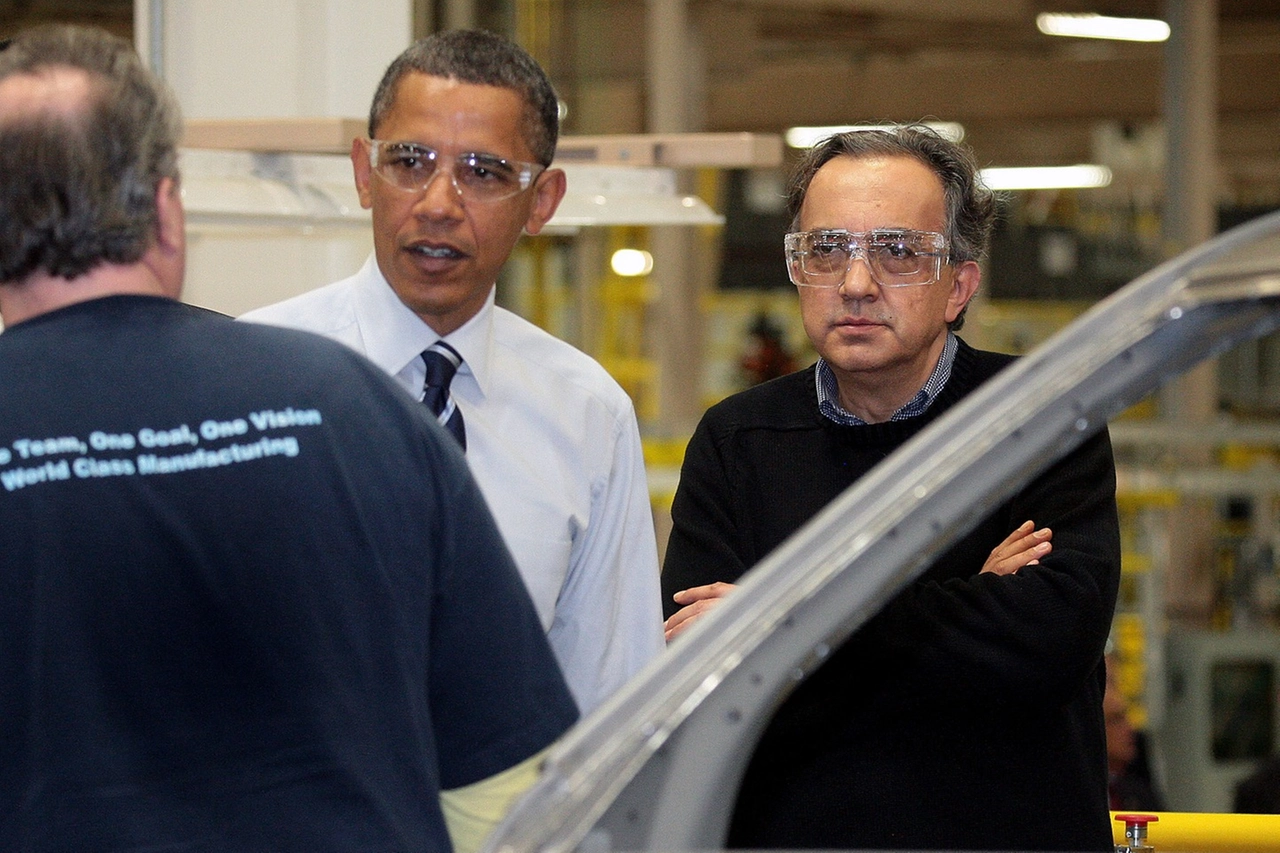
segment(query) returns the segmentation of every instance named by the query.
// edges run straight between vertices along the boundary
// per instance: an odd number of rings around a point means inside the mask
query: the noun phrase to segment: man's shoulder
[[[976,363],[993,372],[998,370],[1017,360],[1018,356],[1011,354],[979,349],[969,344],[961,338],[957,337],[957,357],[962,353],[967,353]]]
[[[1010,354],[977,349],[968,344],[962,339],[958,339],[958,348],[952,370],[952,376],[960,380],[971,389],[987,381],[1019,358]]]
[[[539,374],[547,381],[578,390],[595,398],[614,409],[620,407],[631,408],[630,397],[608,371],[593,357],[516,314],[500,307],[494,307],[493,342],[502,351],[504,359],[519,363],[523,372]]]
[[[263,362],[265,372],[267,363],[284,365],[298,377],[327,377],[329,382],[336,381],[331,371],[337,370],[369,376],[376,384],[383,384],[387,377],[342,342],[318,330],[302,325],[241,317],[247,322],[228,322],[219,324],[221,331],[217,331],[210,325],[206,325],[210,332],[219,336],[230,346],[235,346],[255,355]]]
[[[341,331],[355,323],[354,303],[353,299],[354,281],[352,277],[323,286],[279,302],[246,312],[238,318],[247,322],[300,329],[336,338]]]
[[[216,366],[216,370],[199,368],[208,377],[197,381],[210,386],[220,385],[224,393],[238,398],[282,401],[272,411],[313,410],[322,413],[323,421],[356,440],[345,444],[344,454],[350,459],[366,453],[383,453],[390,446],[418,448],[430,425],[421,405],[411,398],[390,375],[340,341],[310,331],[251,322],[226,322],[190,339],[195,351],[184,354],[184,360]],[[415,454],[416,461],[405,465],[440,464]]]
[[[60,345],[65,351],[68,335],[79,343],[92,337],[101,339],[93,345],[100,351],[115,353],[146,352],[157,367],[156,376],[178,385],[192,382],[218,386],[265,387],[274,383],[285,388],[311,387],[324,388],[354,383],[395,389],[389,378],[343,344],[308,331],[265,324],[234,322],[231,317],[199,307],[158,297],[122,295],[82,302],[23,325],[16,336],[6,332],[5,341],[24,345],[24,357],[37,357],[50,347]]]
[[[787,430],[813,427],[816,423],[817,403],[815,381],[815,366],[811,366],[762,383],[730,395],[711,406],[704,415],[703,422],[709,427],[720,430],[765,429]]]

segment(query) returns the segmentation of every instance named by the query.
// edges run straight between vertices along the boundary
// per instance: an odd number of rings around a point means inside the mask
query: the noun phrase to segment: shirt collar
[[[461,327],[443,338],[463,357],[463,363],[459,369],[459,375],[473,377],[482,395],[487,394],[490,386],[493,359],[496,288],[491,287],[485,302],[479,311]]]
[[[403,303],[378,268],[375,256],[371,254],[358,275],[355,290],[355,309],[360,328],[366,330],[363,339],[366,357],[395,377],[409,370],[421,374],[420,354],[441,337]],[[488,388],[492,355],[496,288],[491,287],[485,302],[477,314],[461,327],[443,338],[463,357],[457,376],[472,376],[483,396]]]
[[[943,350],[935,367],[922,389],[890,417],[889,421],[900,421],[923,414],[929,407],[949,379],[958,346],[956,336],[948,330]],[[867,425],[864,420],[846,410],[839,404],[838,385],[834,372],[825,359],[819,357],[815,372],[818,403],[821,414],[838,424],[849,426]]]

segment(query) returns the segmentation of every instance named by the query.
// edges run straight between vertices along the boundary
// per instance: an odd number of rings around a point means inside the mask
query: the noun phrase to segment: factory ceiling
[[[1100,130],[1118,138],[1147,139],[1162,126],[1167,45],[1053,37],[1041,34],[1034,23],[1038,12],[1093,12],[1126,17],[1165,18],[1166,3],[1156,0],[690,0],[689,29],[704,79],[691,75],[690,86],[697,94],[690,122],[700,130],[779,132],[790,126],[936,118],[963,123],[968,141],[988,165],[1068,164],[1095,158]],[[1218,0],[1219,145],[1224,193],[1243,188],[1280,198],[1280,3],[1275,0]],[[605,106],[634,104],[643,113],[645,3],[631,0],[578,0],[565,17],[566,46],[552,54],[590,122],[626,121],[627,110]]]
[[[1161,0],[688,0],[690,130],[780,132],[791,126],[934,118],[960,122],[984,165],[1067,164],[1097,159],[1099,136],[1132,141],[1138,165],[1158,144],[1165,94],[1166,45],[1058,38],[1039,33],[1034,20],[1040,11],[1091,12],[1130,17],[1163,17],[1168,3]],[[639,132],[646,129],[645,0],[474,0],[495,21],[513,21],[522,41],[544,39],[544,44],[530,46],[549,68],[571,111],[565,129],[571,133]],[[1218,0],[1218,146],[1223,194],[1280,202],[1280,0]],[[81,20],[129,35],[134,5],[127,0],[0,0],[0,34],[45,20]],[[441,8],[447,0],[417,0],[420,7]]]

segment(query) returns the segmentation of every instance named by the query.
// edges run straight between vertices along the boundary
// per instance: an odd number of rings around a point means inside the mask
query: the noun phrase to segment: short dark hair
[[[156,192],[161,178],[178,178],[177,149],[182,129],[180,111],[173,93],[145,68],[139,56],[126,41],[94,28],[47,24],[18,34],[0,55],[0,80],[22,74],[36,75],[60,68],[84,71],[91,81],[85,106],[75,109],[34,110],[12,117],[0,116],[0,282],[19,281],[39,270],[70,280],[103,263],[131,263],[137,261],[154,241],[157,227]]]
[[[938,176],[943,187],[946,213],[945,234],[950,246],[950,262],[978,261],[986,256],[998,209],[998,197],[983,184],[974,156],[967,147],[950,140],[924,124],[904,124],[882,129],[855,130],[832,135],[811,148],[794,167],[787,185],[787,208],[792,220],[792,230],[798,227],[799,214],[812,179],[824,164],[838,157],[846,156],[858,159],[875,157],[904,156],[914,158],[928,167]],[[950,325],[951,330],[958,330],[963,326],[965,310]]]
[[[500,87],[516,91],[526,107],[522,122],[526,142],[540,164],[549,165],[554,157],[559,131],[559,104],[553,87],[540,65],[519,45],[495,33],[478,30],[454,30],[434,34],[416,42],[399,55],[387,69],[375,93],[369,117],[368,130],[370,138],[376,138],[377,131],[392,106],[399,83],[410,72],[455,79],[465,83]]]

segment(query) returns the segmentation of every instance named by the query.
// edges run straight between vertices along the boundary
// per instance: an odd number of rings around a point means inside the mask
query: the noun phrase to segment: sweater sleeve
[[[1115,471],[1108,434],[1104,431],[1047,470],[948,553],[918,582],[892,601],[862,632],[861,654],[882,655],[891,665],[885,676],[899,680],[899,688],[923,690],[941,700],[981,700],[994,694],[1040,704],[1065,702],[1096,669],[1110,629],[1119,583],[1120,549],[1115,496]],[[1053,552],[1036,566],[1027,566],[1012,575],[979,574],[985,557],[1008,532],[1027,519],[1053,530]]]
[[[687,446],[679,484],[672,506],[672,530],[668,541],[661,578],[664,619],[680,608],[672,600],[673,594],[681,590],[718,581],[734,582],[757,561],[755,556],[742,553],[745,544],[739,526],[735,521],[735,499],[727,466],[728,461],[715,437],[710,417],[704,417]]]

